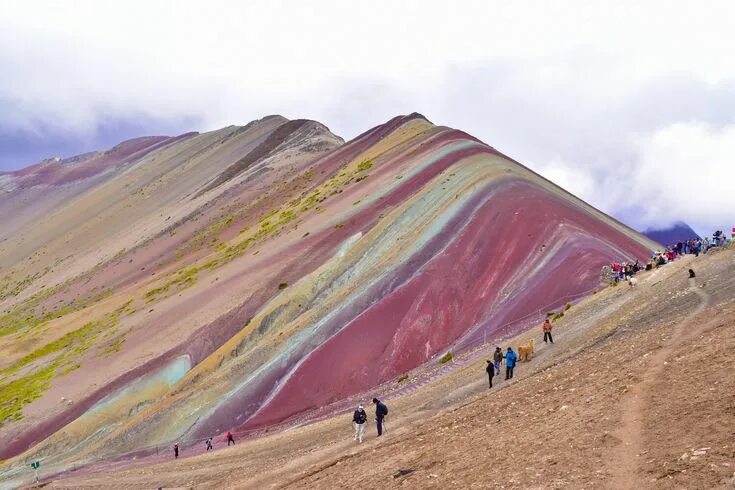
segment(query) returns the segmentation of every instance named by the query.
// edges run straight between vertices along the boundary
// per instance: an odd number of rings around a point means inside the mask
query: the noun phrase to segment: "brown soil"
[[[128,488],[182,487],[239,488],[448,488],[732,488],[735,480],[735,249],[695,258],[687,257],[641,277],[639,287],[631,289],[624,285],[604,290],[572,308],[555,330],[555,346],[541,344],[539,328],[513,341],[514,346],[533,336],[537,338],[537,356],[516,368],[516,379],[487,389],[482,356],[409,394],[389,401],[388,433],[377,439],[371,426],[362,446],[352,441],[348,414],[197,456],[161,462],[101,466],[58,477],[47,486],[57,488],[123,487]],[[697,272],[696,282],[688,283],[686,270],[692,266]]]

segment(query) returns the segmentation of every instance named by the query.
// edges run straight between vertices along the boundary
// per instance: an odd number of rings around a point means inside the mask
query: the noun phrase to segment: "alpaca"
[[[518,347],[518,356],[520,361],[526,361],[530,360],[534,353],[534,340],[530,339],[527,343]]]

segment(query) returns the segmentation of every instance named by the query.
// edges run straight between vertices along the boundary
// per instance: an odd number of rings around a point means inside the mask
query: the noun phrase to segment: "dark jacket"
[[[503,357],[503,355],[502,351],[497,351],[497,350],[494,352],[493,359],[495,362],[502,361]]]
[[[364,424],[367,420],[367,415],[365,411],[360,409],[354,411],[353,418],[353,422],[357,423],[358,424]]]
[[[495,368],[493,364],[492,363],[488,361],[486,369],[486,371],[490,377],[493,377],[495,373]]]
[[[376,418],[381,419],[385,417],[388,413],[388,408],[383,402],[379,401],[376,404],[376,412],[375,414]]]

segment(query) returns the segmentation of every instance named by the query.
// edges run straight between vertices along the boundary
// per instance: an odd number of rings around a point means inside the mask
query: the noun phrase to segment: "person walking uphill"
[[[554,342],[552,336],[552,325],[549,319],[547,318],[544,323],[542,327],[544,335],[543,341],[547,344],[547,340],[553,344]]]
[[[506,375],[505,379],[507,380],[512,379],[514,367],[516,363],[517,359],[517,355],[512,349],[512,347],[508,347],[506,353],[504,357],[506,361]]]
[[[376,406],[376,410],[375,414],[377,427],[378,436],[381,436],[383,432],[383,421],[385,417],[388,413],[388,409],[386,405],[382,402],[376,398],[373,398],[373,402]]]
[[[503,359],[503,355],[502,351],[500,347],[496,347],[496,349],[493,355],[494,365],[495,369],[495,373],[496,375],[500,375],[501,364]]]
[[[355,431],[354,440],[360,443],[362,443],[365,425],[367,421],[367,415],[362,405],[358,405],[357,409],[354,411],[353,418],[353,424]]]
[[[229,447],[231,442],[234,446],[235,443],[234,438],[231,432],[229,430],[226,435],[228,446]]]
[[[486,371],[488,375],[489,383],[489,388],[492,388],[492,381],[495,374],[495,367],[492,360],[487,360],[487,364]]]

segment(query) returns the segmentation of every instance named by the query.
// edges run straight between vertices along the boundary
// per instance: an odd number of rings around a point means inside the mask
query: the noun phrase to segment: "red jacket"
[[[546,320],[543,325],[542,328],[543,328],[543,332],[547,333],[552,331],[552,323],[547,320]]]

